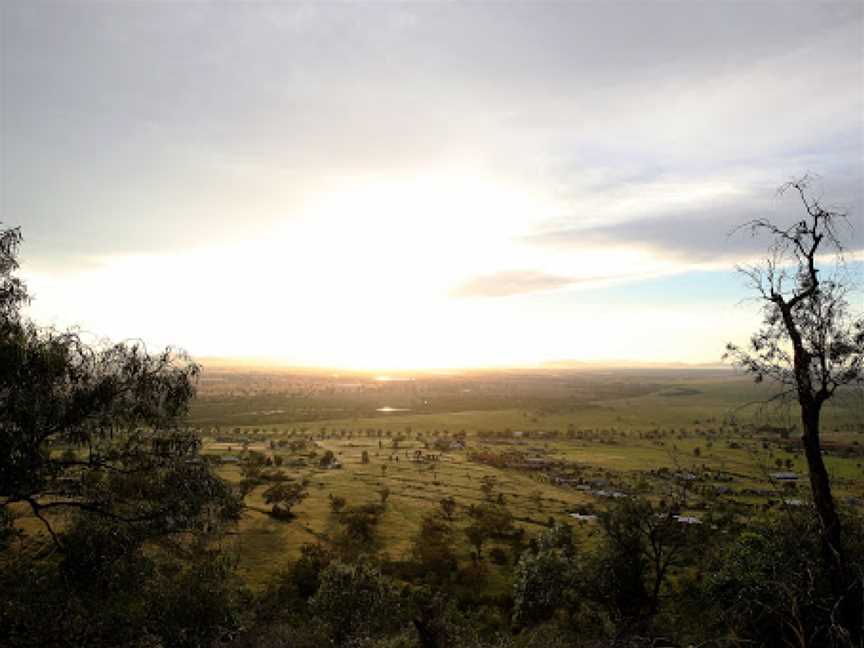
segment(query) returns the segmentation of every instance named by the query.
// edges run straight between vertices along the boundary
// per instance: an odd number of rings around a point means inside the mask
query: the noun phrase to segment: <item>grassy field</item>
[[[597,523],[577,521],[570,514],[598,512],[610,503],[609,492],[680,501],[686,490],[686,512],[709,523],[721,512],[742,520],[764,508],[808,499],[807,464],[799,447],[794,410],[748,404],[767,400],[772,392],[724,372],[651,371],[637,372],[507,372],[381,380],[373,376],[285,375],[228,375],[204,391],[192,410],[190,422],[200,430],[204,455],[217,462],[219,474],[235,483],[242,481],[241,465],[253,450],[277,463],[288,479],[308,481],[308,497],[293,508],[292,520],[276,519],[262,496],[269,484],[257,485],[246,498],[247,511],[228,541],[238,555],[240,571],[252,587],[260,587],[296,559],[304,543],[332,544],[341,530],[330,508],[331,497],[343,497],[352,506],[380,501],[379,490],[385,486],[390,492],[379,523],[374,549],[394,562],[407,559],[424,514],[440,511],[440,499],[453,496],[457,505],[454,524],[460,561],[471,561],[471,549],[463,529],[471,522],[466,510],[490,497],[481,488],[485,479],[494,481],[491,498],[502,500],[528,538],[540,532],[551,518],[575,525],[580,542],[591,543]],[[825,410],[823,422],[825,457],[838,501],[858,504],[864,493],[864,401],[842,397]],[[484,561],[486,590],[492,594],[507,583],[515,556],[512,548],[502,542],[505,560]],[[38,535],[42,525],[23,510],[19,525]],[[330,450],[341,465],[338,469],[320,467],[319,459]],[[775,471],[795,472],[799,478],[788,484],[769,477]],[[435,455],[435,460],[414,461],[414,451]],[[390,406],[404,411],[377,411]]]
[[[467,524],[466,507],[483,501],[482,481],[485,476],[496,479],[494,496],[500,495],[528,536],[536,534],[551,517],[577,525],[583,541],[591,542],[592,523],[575,522],[569,513],[602,509],[610,499],[585,490],[590,483],[605,485],[606,489],[656,498],[675,495],[683,487],[680,475],[688,475],[688,505],[693,516],[706,517],[730,504],[740,513],[807,497],[806,467],[794,428],[785,439],[777,428],[795,425],[788,412],[742,405],[765,398],[769,393],[739,379],[697,376],[669,380],[631,381],[617,398],[607,388],[594,391],[602,398],[562,396],[555,383],[551,399],[532,386],[535,408],[491,407],[477,410],[419,413],[413,411],[299,421],[277,416],[244,424],[242,411],[226,425],[208,427],[204,454],[240,456],[244,447],[286,460],[282,469],[292,478],[309,480],[309,497],[294,508],[295,518],[284,522],[267,515],[261,485],[246,499],[250,508],[234,537],[242,571],[252,585],[257,587],[296,557],[303,542],[332,542],[338,528],[329,506],[329,496],[342,496],[352,505],[379,501],[378,489],[385,486],[391,491],[379,528],[377,549],[393,560],[406,559],[424,513],[439,510],[440,499],[452,495],[457,503],[456,523],[461,559],[469,560],[470,548],[461,529]],[[858,441],[864,438],[861,402],[847,399],[824,413],[826,459],[838,499],[864,496],[864,455]],[[553,468],[531,469],[488,465],[476,460],[481,453],[509,453],[549,463]],[[438,453],[423,447],[464,434],[465,447],[441,452],[439,461],[412,462],[414,450]],[[364,410],[392,404],[392,395],[373,392],[355,400]],[[320,468],[316,459],[330,449],[342,466],[338,469]],[[784,485],[769,477],[770,471],[797,472],[798,482]],[[227,463],[218,469],[229,481],[241,479],[239,466]],[[511,566],[490,566],[490,581],[493,585]],[[206,401],[195,414],[200,420],[211,418]],[[306,439],[305,449],[290,450],[290,440]],[[501,386],[487,401],[497,400],[508,387]],[[570,483],[555,483],[560,476],[570,477]],[[369,453],[369,464],[361,461],[363,450]]]

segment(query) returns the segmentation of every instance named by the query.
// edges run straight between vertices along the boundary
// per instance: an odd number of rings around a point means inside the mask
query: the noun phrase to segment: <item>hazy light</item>
[[[838,5],[696,4],[627,5],[600,2],[539,5],[465,3],[242,5],[163,3],[138,12],[120,5],[13,3],[5,13],[4,119],[3,220],[24,227],[23,263],[35,298],[31,312],[40,322],[74,326],[116,339],[141,336],[153,347],[176,343],[197,356],[266,358],[295,364],[393,371],[423,367],[503,366],[564,359],[716,362],[727,339],[745,339],[755,320],[754,305],[734,306],[747,291],[714,295],[710,286],[651,292],[646,284],[713,270],[732,275],[734,264],[761,251],[751,242],[726,238],[741,221],[781,212],[773,190],[790,177],[814,170],[829,181],[824,192],[861,222],[864,166],[861,144],[861,9]]]

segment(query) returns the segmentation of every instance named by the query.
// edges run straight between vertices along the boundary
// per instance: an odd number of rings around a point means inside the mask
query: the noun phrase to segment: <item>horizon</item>
[[[205,370],[209,369],[287,371],[315,373],[327,373],[332,376],[347,375],[371,376],[380,381],[403,380],[425,375],[452,375],[491,372],[537,372],[615,370],[641,370],[646,369],[669,370],[717,371],[724,370],[736,375],[737,371],[731,364],[722,362],[710,363],[689,363],[676,361],[664,362],[639,362],[624,360],[583,361],[574,359],[549,360],[531,364],[404,367],[353,367],[318,365],[301,365],[282,362],[266,357],[225,357],[203,356],[190,358]]]
[[[745,342],[761,317],[736,266],[760,260],[768,242],[730,231],[756,216],[794,223],[801,205],[775,190],[789,179],[814,173],[816,193],[850,215],[846,254],[852,276],[864,277],[864,36],[864,4],[734,4],[557,5],[204,5],[48,4],[8,2],[0,7],[3,47],[1,222],[22,228],[21,272],[34,298],[27,312],[37,322],[119,340],[140,337],[152,349],[174,344],[196,357],[265,358],[270,364],[371,371],[536,366],[565,359],[591,364],[719,364],[726,341]]]

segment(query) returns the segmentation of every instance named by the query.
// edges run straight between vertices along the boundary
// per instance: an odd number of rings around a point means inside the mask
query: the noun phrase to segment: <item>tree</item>
[[[448,521],[452,521],[456,508],[456,502],[455,498],[451,495],[443,498],[439,502],[442,513]]]
[[[390,489],[385,485],[379,488],[377,492],[378,492],[382,508],[386,506],[387,501],[390,495]]]
[[[330,493],[329,498],[329,506],[332,513],[337,515],[343,510],[347,503],[344,497],[331,495]]]
[[[656,508],[647,500],[633,497],[625,499],[598,515],[603,534],[599,563],[601,574],[597,581],[605,591],[604,595],[613,610],[639,630],[644,630],[659,610],[662,596],[673,568],[681,565],[694,530],[675,519],[671,510]]]
[[[19,321],[19,309],[30,300],[25,285],[21,279],[12,274],[18,269],[17,252],[22,240],[19,228],[0,230],[0,320],[11,323]]]
[[[719,631],[723,626],[750,640],[754,645],[823,646],[838,645],[833,618],[834,604],[833,595],[824,570],[814,570],[813,565],[819,563],[822,543],[818,517],[803,508],[789,510],[753,523],[711,560],[709,575],[701,585],[706,603],[717,602],[716,611],[705,615],[707,619],[716,618],[721,624],[709,630]],[[851,516],[844,519],[849,526],[851,567],[860,573],[864,538],[861,519]]]
[[[513,598],[514,602],[513,621],[517,626],[532,625],[549,619],[559,607],[573,607],[576,596],[577,570],[573,555],[574,551],[572,533],[572,529],[568,526],[557,524],[542,534],[536,543],[536,550],[529,549],[523,552],[515,568],[513,582]]]
[[[481,479],[481,490],[484,494],[485,498],[490,501],[493,499],[494,491],[497,486],[498,481],[496,476],[492,475],[484,475]]]
[[[382,511],[381,506],[374,504],[344,507],[339,515],[339,521],[342,525],[344,530],[344,547],[355,551],[361,551],[370,547],[376,540],[376,531]]]
[[[200,434],[183,423],[201,369],[183,353],[170,349],[154,355],[141,342],[89,345],[75,332],[40,327],[20,315],[27,298],[26,285],[12,274],[17,270],[18,230],[0,230],[0,564],[0,624],[11,644],[130,645],[158,632],[162,645],[185,645],[176,638],[206,646],[225,626],[228,595],[225,587],[231,567],[195,557],[207,555],[215,535],[240,517],[241,503],[231,486],[216,476],[200,455]],[[189,603],[174,613],[159,602],[182,599],[181,581],[188,576],[191,582],[202,582],[213,596],[215,617]],[[4,538],[18,530],[7,521],[26,510],[40,523],[45,533],[31,532],[27,543],[11,545]],[[173,571],[175,580],[164,578]]]
[[[470,506],[467,512],[471,522],[464,530],[469,543],[475,548],[477,559],[482,559],[482,548],[487,540],[492,539],[514,541],[521,541],[523,530],[515,528],[512,514],[506,507],[496,503],[484,502],[477,505]]]
[[[332,450],[327,449],[319,460],[319,466],[322,468],[329,468],[337,463],[336,458]]]
[[[293,566],[291,576],[298,593],[302,598],[307,599],[313,595],[318,590],[321,572],[332,562],[333,556],[328,548],[320,544],[303,544],[301,548],[301,556]]]
[[[394,632],[407,622],[406,612],[401,594],[397,588],[381,574],[379,570],[363,562],[354,565],[332,562],[320,573],[320,584],[316,593],[310,602],[310,612],[328,627],[333,645],[360,645],[362,640]],[[352,644],[349,639],[356,636],[360,639]]]
[[[294,516],[290,510],[308,496],[307,485],[305,481],[301,483],[295,482],[278,482],[263,492],[263,497],[266,503],[272,506],[272,515],[277,518],[284,519],[289,519]]]
[[[487,536],[487,530],[480,524],[476,522],[466,527],[465,530],[466,537],[470,544],[474,547],[476,560],[482,560],[482,548],[485,543]]]
[[[468,516],[486,530],[487,536],[499,539],[511,539],[519,536],[519,532],[515,526],[512,513],[504,506],[497,503],[483,502],[468,508]]]
[[[439,580],[443,579],[457,567],[454,544],[454,534],[451,525],[432,512],[422,518],[420,528],[414,539],[412,547],[412,555],[423,568],[425,573]]]
[[[864,315],[853,312],[849,304],[850,287],[844,276],[844,266],[838,228],[846,219],[846,214],[826,208],[809,191],[809,179],[805,177],[782,186],[781,193],[790,191],[797,195],[805,213],[801,220],[786,228],[766,219],[758,219],[744,225],[754,234],[767,233],[772,239],[768,258],[760,265],[739,268],[763,304],[763,323],[745,348],[729,343],[726,356],[758,382],[768,379],[781,386],[780,399],[790,396],[797,399],[802,425],[801,439],[808,466],[812,497],[821,525],[825,557],[842,624],[857,642],[862,637],[862,583],[848,568],[842,530],[831,489],[830,479],[822,456],[820,424],[823,405],[844,387],[864,387]],[[834,268],[826,267],[822,259],[827,252],[834,255]]]
[[[18,310],[27,301],[25,285],[10,274],[17,268],[16,255],[20,234],[15,230],[0,231],[0,455],[0,509],[24,503],[58,546],[62,542],[51,519],[52,515],[73,512],[99,516],[152,533],[176,533],[236,518],[240,508],[228,485],[212,473],[208,464],[199,458],[200,437],[182,424],[201,369],[184,354],[170,349],[151,356],[140,341],[93,348],[74,333],[41,328],[21,318]]]
[[[240,494],[244,498],[254,490],[258,486],[262,484],[264,480],[262,472],[266,464],[266,455],[257,451],[248,451],[244,457],[243,461],[240,465],[242,476],[238,486]]]

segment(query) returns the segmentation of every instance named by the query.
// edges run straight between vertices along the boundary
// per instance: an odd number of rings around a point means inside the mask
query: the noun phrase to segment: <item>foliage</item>
[[[864,315],[852,311],[848,299],[851,287],[844,277],[842,257],[838,257],[834,273],[820,264],[825,250],[843,251],[838,232],[847,215],[826,208],[807,193],[811,178],[806,177],[783,186],[781,192],[791,190],[797,194],[805,212],[803,219],[787,227],[762,219],[749,222],[744,226],[754,234],[766,232],[772,239],[769,255],[762,265],[738,268],[749,278],[752,288],[762,300],[764,316],[762,328],[753,335],[748,349],[728,344],[728,356],[758,381],[768,378],[793,389],[802,397],[825,401],[842,385],[864,385]]]
[[[849,576],[844,536],[834,500],[829,475],[822,456],[821,429],[822,408],[841,387],[864,388],[864,312],[853,310],[849,305],[850,283],[843,273],[844,266],[838,229],[846,218],[845,214],[828,209],[809,194],[810,179],[806,177],[783,186],[781,192],[790,190],[797,194],[805,213],[801,220],[785,228],[763,218],[747,224],[753,233],[767,233],[772,239],[769,257],[760,265],[742,269],[763,304],[763,324],[751,338],[749,348],[727,345],[727,356],[759,382],[767,378],[781,386],[779,397],[794,395],[799,405],[803,432],[801,438],[808,466],[813,501],[821,526],[826,555],[831,557],[827,568],[838,611],[838,618],[854,642],[864,641],[864,587]],[[835,253],[835,271],[823,266],[823,256],[832,249]]]
[[[415,537],[412,547],[412,554],[414,558],[422,567],[425,573],[434,581],[441,581],[447,578],[457,567],[454,532],[450,524],[431,512],[422,518],[419,531]]]
[[[319,461],[319,466],[322,468],[329,468],[333,466],[337,465],[337,461],[333,451],[328,449],[324,453],[321,457]]]
[[[262,494],[264,499],[267,504],[272,505],[272,515],[277,518],[284,519],[289,519],[293,516],[291,509],[308,496],[307,483],[305,482],[278,482],[270,487]]]
[[[151,356],[140,342],[90,346],[77,333],[41,328],[19,316],[27,292],[22,282],[13,276],[19,234],[0,231],[0,517],[0,626],[8,630],[13,645],[103,645],[159,643],[181,646],[207,645],[230,626],[235,587],[229,585],[233,566],[208,549],[222,531],[238,519],[242,505],[231,487],[216,476],[201,457],[199,436],[183,424],[200,369],[182,353],[169,349]],[[27,510],[41,523],[44,533],[31,533],[19,544],[8,541],[22,532],[10,525],[14,512]],[[182,609],[164,607],[173,599]]]
[[[671,510],[658,508],[647,500],[639,498],[626,498],[598,516],[604,533],[597,566],[599,578],[594,579],[598,596],[620,619],[638,629],[645,628],[660,609],[661,601],[673,569],[682,565],[689,542],[695,544],[700,531],[676,520]]]
[[[387,505],[386,504],[391,492],[388,486],[383,486],[377,490],[382,508]]]
[[[377,541],[377,529],[383,509],[379,504],[370,504],[347,506],[342,509],[337,518],[342,528],[341,536],[336,540],[344,557],[356,557],[373,549]]]
[[[491,501],[493,498],[494,492],[497,486],[497,478],[493,475],[484,475],[481,479],[481,491],[483,492],[486,499]]]
[[[300,547],[300,556],[287,570],[276,575],[262,594],[258,597],[255,614],[257,624],[268,625],[278,619],[296,615],[305,616],[307,612],[307,602],[318,590],[321,573],[334,559],[332,552],[322,544],[307,544]]]
[[[22,241],[20,229],[16,228],[0,230],[0,321],[18,321],[20,308],[30,300],[24,282],[13,274],[19,267],[17,260],[18,249]]]
[[[439,503],[442,513],[448,521],[452,521],[456,508],[456,501],[453,495],[442,498]]]
[[[535,548],[530,548],[523,552],[517,564],[513,578],[513,596],[514,602],[513,621],[516,626],[533,625],[550,619],[558,608],[574,609],[579,593],[579,584],[580,576],[575,557],[575,550],[571,526],[557,524],[542,533],[533,544]]]
[[[5,645],[20,646],[74,645],[99,646],[127,646],[168,645],[186,647],[208,646],[237,628],[244,593],[234,576],[234,564],[218,551],[207,547],[207,540],[157,548],[142,543],[129,529],[97,516],[79,514],[69,527],[62,532],[64,551],[47,556],[26,552],[17,553],[14,560],[4,560],[0,576],[0,624],[4,629]]]
[[[363,562],[354,565],[334,562],[324,569],[320,577],[320,586],[310,602],[310,611],[328,627],[330,637],[338,645],[344,643],[351,637],[380,635],[397,630],[406,623],[406,612],[400,591],[377,569]]]
[[[724,601],[718,612],[723,624],[754,641],[769,645],[817,646],[844,645],[833,618],[836,612],[829,581],[820,565],[825,560],[817,517],[807,509],[784,511],[746,530],[716,558],[704,583],[705,600]],[[850,568],[857,579],[864,575],[864,530],[861,520],[849,517],[846,523],[856,541],[850,548]]]
[[[346,498],[339,496],[334,496],[333,494],[329,494],[328,498],[329,500],[329,508],[332,513],[337,515],[343,510],[347,503]]]
[[[237,519],[239,503],[199,456],[200,440],[194,432],[182,426],[200,369],[182,353],[169,349],[151,356],[141,343],[124,343],[95,348],[85,343],[77,333],[40,328],[18,316],[24,284],[8,275],[16,267],[7,231],[2,238],[0,345],[0,481],[0,508],[25,503],[57,543],[51,515],[79,511],[136,527],[138,532],[153,535],[189,532]]]
[[[475,559],[482,559],[482,547],[489,540],[493,539],[514,542],[520,542],[524,531],[514,526],[512,513],[502,504],[495,502],[483,502],[479,504],[470,506],[467,513],[471,521],[464,531],[469,542],[475,549]]]

